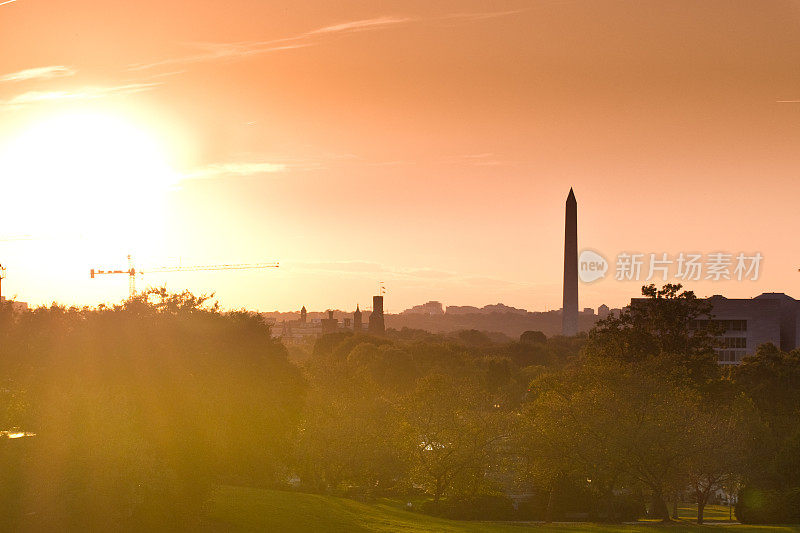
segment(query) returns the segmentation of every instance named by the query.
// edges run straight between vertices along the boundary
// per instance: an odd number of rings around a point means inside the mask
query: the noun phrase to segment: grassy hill
[[[521,533],[526,531],[585,532],[608,532],[655,531],[667,530],[673,533],[703,531],[744,533],[748,532],[780,533],[800,532],[800,527],[772,526],[711,525],[699,527],[688,522],[668,525],[644,521],[634,525],[563,524],[515,524],[455,521],[435,518],[404,510],[395,503],[387,501],[367,504],[341,498],[292,492],[235,487],[221,487],[214,494],[208,505],[207,516],[219,529],[239,531],[271,531],[284,533],[303,532],[349,533],[354,532],[455,533]]]

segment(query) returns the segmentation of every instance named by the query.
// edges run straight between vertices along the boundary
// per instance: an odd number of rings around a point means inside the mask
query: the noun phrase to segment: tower
[[[578,331],[578,268],[577,245],[577,203],[574,193],[571,187],[566,202],[564,256],[563,294],[562,317],[562,334],[566,336],[575,336]]]
[[[369,318],[369,332],[375,334],[381,334],[385,333],[384,315],[383,306],[383,295],[373,296],[373,310]]]
[[[322,335],[334,333],[338,330],[338,319],[334,318],[334,310],[327,310],[327,318],[321,320],[322,331]]]
[[[354,331],[358,332],[362,331],[362,314],[357,304],[357,308],[354,313],[353,320],[353,327]]]
[[[306,306],[303,306],[300,312],[300,322],[304,324],[307,322],[307,311],[305,307]]]

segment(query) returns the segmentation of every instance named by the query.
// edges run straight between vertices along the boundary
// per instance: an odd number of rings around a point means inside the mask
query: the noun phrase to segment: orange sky
[[[15,0],[0,6],[0,152],[31,126],[66,112],[94,113],[132,123],[160,145],[180,181],[156,193],[149,183],[122,181],[108,195],[139,194],[137,202],[106,201],[100,192],[73,197],[62,188],[19,186],[17,171],[0,161],[3,188],[0,239],[30,234],[35,240],[0,240],[0,261],[8,270],[2,293],[29,302],[93,303],[124,298],[128,287],[124,277],[89,281],[88,269],[124,266],[125,253],[134,253],[138,266],[281,261],[281,270],[152,275],[139,283],[216,292],[223,306],[270,310],[351,308],[368,303],[380,280],[387,284],[387,311],[395,312],[433,298],[449,305],[508,304],[537,311],[560,306],[564,199],[571,185],[579,202],[579,247],[597,249],[612,261],[618,252],[761,252],[765,257],[759,282],[693,282],[697,293],[747,297],[766,291],[783,291],[800,298],[800,261],[795,238],[799,216],[800,93],[800,1],[526,1],[288,2],[248,0],[173,2],[132,2]],[[580,306],[623,305],[642,283],[605,280],[581,287]],[[137,161],[139,151],[113,153],[119,164],[103,162],[111,181]],[[41,147],[40,158],[52,157],[52,142]]]

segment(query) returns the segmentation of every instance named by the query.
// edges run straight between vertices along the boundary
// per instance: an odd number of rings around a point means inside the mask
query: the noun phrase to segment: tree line
[[[618,522],[648,514],[669,520],[674,502],[688,498],[699,505],[698,521],[718,491],[738,495],[737,518],[751,522],[800,521],[800,354],[765,345],[735,368],[717,365],[714,353],[718,336],[707,304],[678,285],[643,287],[644,301],[602,321],[586,335],[566,339],[526,331],[517,342],[495,342],[484,333],[469,330],[446,336],[415,330],[390,331],[382,337],[342,332],[319,337],[309,358],[295,365],[258,315],[243,312],[223,313],[208,298],[153,289],[117,306],[81,309],[52,306],[13,316],[8,308],[0,310],[0,429],[36,436],[0,439],[0,507],[9,524],[31,521],[41,528],[99,528],[196,527],[209,489],[221,484],[287,488],[366,499],[387,496],[408,501],[411,509],[457,518],[554,520],[574,517]]]

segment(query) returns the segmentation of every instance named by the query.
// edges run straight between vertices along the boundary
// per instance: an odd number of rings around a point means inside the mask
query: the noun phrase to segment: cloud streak
[[[97,99],[112,96],[133,94],[151,90],[161,85],[161,83],[134,83],[122,85],[105,87],[86,87],[78,90],[46,91],[29,91],[15,96],[6,100],[0,100],[0,108],[14,109],[31,105],[64,101],[76,101]]]
[[[134,71],[146,70],[163,66],[208,62],[252,56],[281,51],[304,48],[321,44],[321,39],[331,36],[393,28],[424,20],[420,18],[386,16],[369,19],[361,19],[322,27],[289,37],[269,40],[220,43],[189,43],[198,53],[147,63],[130,64],[128,68]],[[520,13],[523,10],[474,13],[455,13],[433,19],[440,21],[477,21]]]
[[[0,76],[0,82],[17,82],[33,80],[48,79],[66,77],[75,75],[77,71],[69,67],[58,65],[49,66],[27,69]]]
[[[6,0],[1,2],[0,1],[0,6],[6,5],[17,1],[15,0]]]
[[[244,57],[286,50],[296,49],[306,47],[310,44],[298,43],[279,44],[279,41],[224,43],[192,43],[188,46],[200,49],[200,53],[148,63],[130,64],[127,69],[134,71],[142,71],[164,66],[183,65]]]
[[[222,163],[212,164],[198,169],[186,175],[185,179],[210,179],[235,176],[251,176],[263,174],[281,172],[287,169],[287,165],[282,163],[256,162],[240,162],[238,163]]]
[[[313,30],[301,35],[300,37],[322,34],[339,33],[348,33],[373,30],[382,27],[391,26],[410,22],[415,19],[407,17],[378,17],[380,18],[358,20],[324,27]]]
[[[489,12],[465,13],[453,13],[441,17],[441,20],[459,20],[476,21],[485,20],[519,14],[529,10],[527,9],[521,9],[519,10],[513,10]]]

